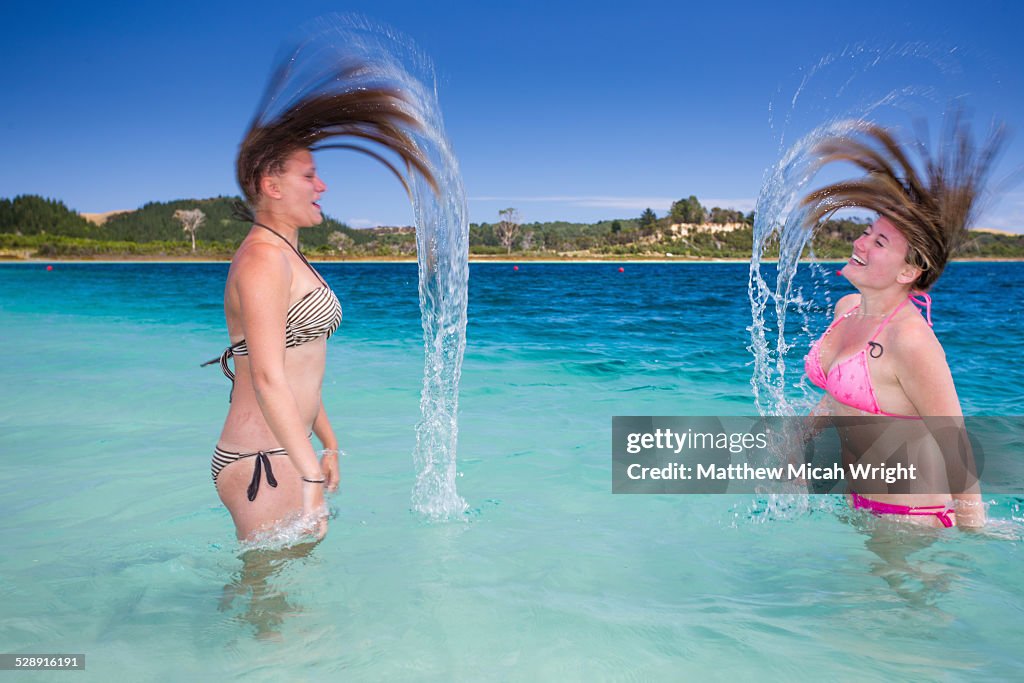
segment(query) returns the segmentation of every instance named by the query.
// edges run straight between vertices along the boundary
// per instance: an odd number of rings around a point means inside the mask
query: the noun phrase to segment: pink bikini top
[[[868,356],[876,358],[880,356],[882,347],[874,341],[891,320],[909,301],[925,310],[928,324],[932,325],[930,314],[931,298],[923,292],[918,299],[912,294],[894,310],[880,325],[862,350],[850,357],[838,362],[834,362],[827,375],[822,367],[820,357],[820,343],[837,324],[851,315],[859,308],[859,304],[833,322],[819,340],[814,343],[805,359],[805,372],[813,384],[825,390],[839,402],[859,410],[878,415],[910,419],[920,419],[920,417],[888,413],[880,408],[871,380],[868,364]]]

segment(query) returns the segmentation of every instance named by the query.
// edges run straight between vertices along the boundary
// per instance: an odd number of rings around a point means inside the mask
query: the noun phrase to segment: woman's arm
[[[941,345],[931,329],[922,325],[912,325],[901,331],[893,348],[897,378],[906,395],[933,434],[956,434],[955,443],[939,444],[947,458],[956,458],[957,463],[947,463],[947,467],[962,467],[961,447],[966,443],[969,450],[962,410],[948,363]],[[982,527],[985,523],[985,510],[975,472],[956,472],[954,479],[969,482],[965,491],[950,491],[956,505],[958,527]]]
[[[962,411],[951,373],[942,347],[932,331],[921,320],[920,324],[906,324],[902,326],[890,345],[893,354],[895,374],[901,388],[921,417],[962,417]]]
[[[320,462],[321,467],[327,480],[326,486],[330,492],[336,491],[340,480],[339,457],[339,450],[337,438],[331,425],[323,404],[321,400],[320,408],[312,429],[325,449]]]
[[[284,253],[273,245],[256,243],[250,245],[236,262],[235,286],[238,297],[241,322],[249,353],[249,365],[252,382],[263,417],[301,476],[307,479],[319,479],[323,476],[285,372],[285,330],[291,283],[291,268]],[[303,483],[303,509],[309,515],[323,506],[323,486]]]

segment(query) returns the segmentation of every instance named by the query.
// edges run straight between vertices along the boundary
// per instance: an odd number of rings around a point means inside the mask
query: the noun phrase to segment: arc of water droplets
[[[352,58],[364,66],[360,75],[406,91],[408,112],[420,125],[405,130],[427,159],[440,191],[435,194],[426,181],[409,168],[406,175],[416,220],[416,238],[419,273],[418,289],[424,340],[424,373],[413,460],[417,475],[412,494],[412,509],[431,519],[453,519],[465,512],[468,506],[455,490],[456,471],[458,390],[465,347],[468,299],[468,211],[458,162],[445,133],[433,67],[429,59],[408,39],[383,26],[356,15],[330,15],[313,21],[302,29],[304,57],[295,66],[297,83],[319,83],[320,72],[314,62],[304,82],[300,68],[319,58]]]
[[[863,127],[864,123],[857,121],[837,121],[820,126],[793,145],[773,168],[768,171],[756,204],[752,259],[750,266],[748,286],[752,317],[750,350],[755,358],[751,384],[758,413],[764,415],[795,415],[798,409],[787,398],[786,371],[786,353],[791,348],[786,339],[786,323],[791,306],[802,312],[803,298],[793,293],[793,282],[802,253],[812,237],[811,229],[804,224],[804,212],[798,204],[815,172],[815,157],[810,153],[817,143],[827,137],[851,133]],[[779,239],[779,258],[774,286],[770,286],[763,273],[761,259],[772,235]]]

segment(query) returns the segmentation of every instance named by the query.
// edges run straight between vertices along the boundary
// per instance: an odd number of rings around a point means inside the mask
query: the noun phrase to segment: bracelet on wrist
[[[325,448],[321,450],[321,456],[333,455],[339,458],[342,452],[340,449],[329,448]]]
[[[322,484],[326,483],[326,478],[315,479],[311,479],[303,476],[301,478],[303,482],[317,484]]]

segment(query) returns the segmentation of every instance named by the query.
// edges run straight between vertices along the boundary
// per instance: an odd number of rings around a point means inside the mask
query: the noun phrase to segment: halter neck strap
[[[887,325],[895,316],[911,299],[909,297],[904,300],[888,315],[876,329],[873,335],[869,341],[869,343],[873,342]]]
[[[327,286],[326,282],[323,278],[310,263],[297,247],[293,245],[289,240],[272,228],[266,225],[256,221],[252,221],[254,225],[263,228],[267,230],[279,238],[288,245],[314,274],[323,285]]]

